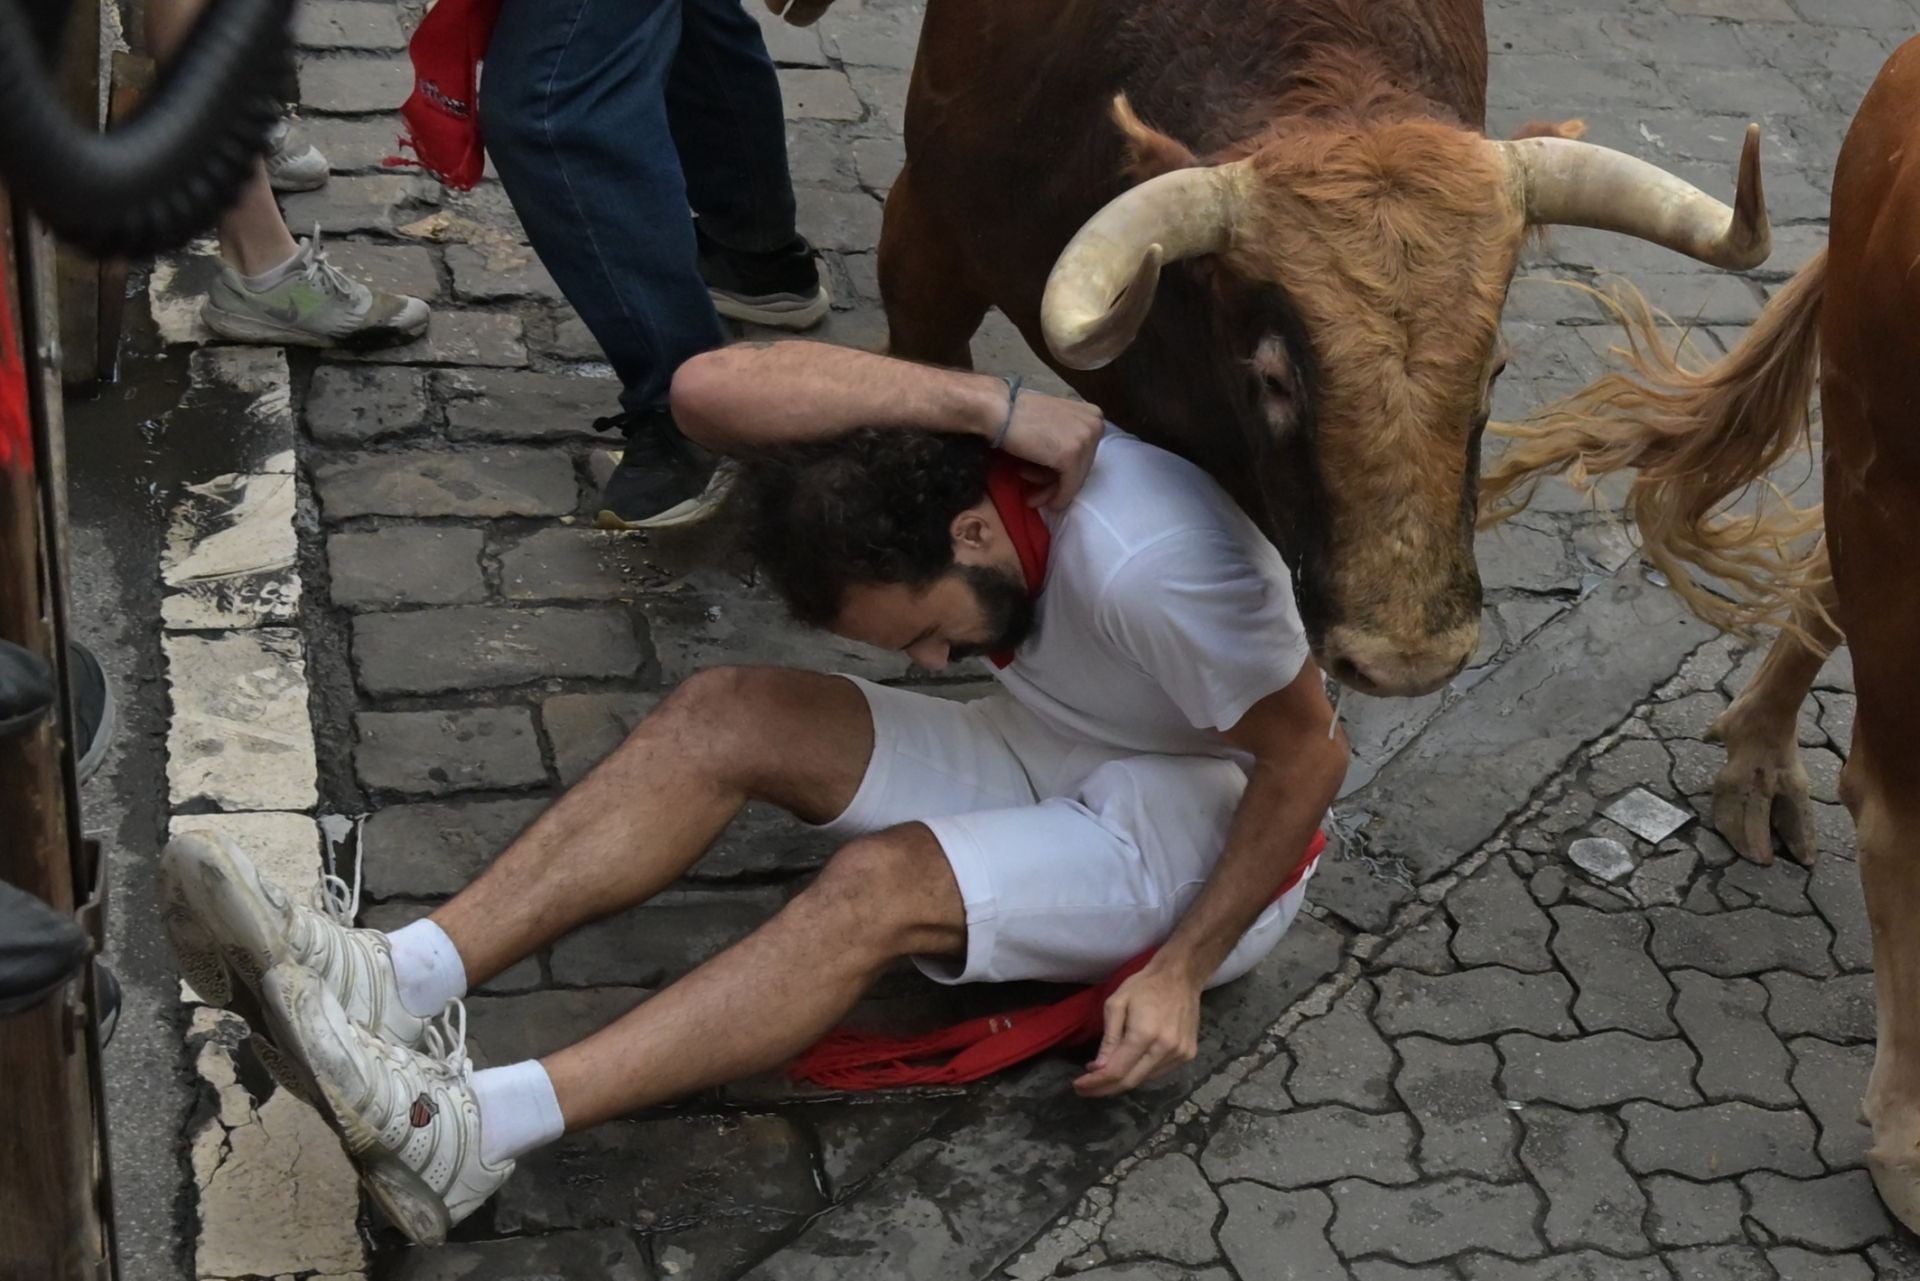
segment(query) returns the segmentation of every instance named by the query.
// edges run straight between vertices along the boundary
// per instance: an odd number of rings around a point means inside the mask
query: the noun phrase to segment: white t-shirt
[[[1194,465],[1109,425],[1085,485],[1065,511],[1044,513],[1052,535],[1045,581],[1037,601],[1037,631],[1016,651],[1013,663],[995,673],[1014,699],[1051,727],[1071,737],[1142,753],[1240,756],[1221,738],[1258,700],[1292,683],[1310,654],[1287,567],[1278,552],[1216,482]]]

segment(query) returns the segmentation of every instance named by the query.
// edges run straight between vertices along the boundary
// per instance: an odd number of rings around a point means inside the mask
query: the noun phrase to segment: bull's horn
[[[1529,223],[1583,226],[1622,233],[1655,243],[1724,269],[1747,270],[1764,263],[1772,246],[1759,163],[1760,126],[1756,123],[1748,127],[1741,158],[1735,203],[1732,209],[1681,179],[1653,165],[1614,150],[1566,138],[1548,137],[1490,143],[1501,153],[1515,179]]]
[[[1110,362],[1130,345],[1152,304],[1161,266],[1166,262],[1217,252],[1229,245],[1249,167],[1243,161],[1209,167],[1182,168],[1158,175],[1122,193],[1093,216],[1063,249],[1049,276],[1042,303],[1041,322],[1048,346],[1061,363],[1076,369],[1096,369]]]

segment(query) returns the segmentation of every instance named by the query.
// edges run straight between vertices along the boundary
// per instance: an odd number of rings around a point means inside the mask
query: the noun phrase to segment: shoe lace
[[[425,1046],[421,1053],[439,1070],[450,1076],[471,1083],[474,1066],[466,1049],[467,1017],[463,1001],[456,999],[449,1002],[443,1013],[426,1027]]]
[[[356,1026],[354,1030],[361,1045],[383,1060],[406,1080],[409,1073],[424,1072],[431,1076],[471,1083],[475,1067],[466,1047],[467,1017],[463,1000],[451,1000],[442,1013],[426,1025],[422,1046],[417,1050],[398,1045]]]
[[[352,302],[354,294],[353,282],[342,272],[329,262],[326,251],[322,248],[320,227],[316,222],[311,236],[307,243],[307,259],[303,272],[305,279],[338,300]]]
[[[635,411],[625,410],[614,414],[595,418],[592,423],[592,430],[613,434],[626,434],[640,417]]]
[[[317,912],[344,928],[354,929],[362,891],[362,876],[367,860],[365,833],[365,815],[356,820],[354,829],[356,858],[352,883],[328,870],[309,891],[309,904]],[[334,865],[332,842],[329,836],[326,862],[331,869]]]

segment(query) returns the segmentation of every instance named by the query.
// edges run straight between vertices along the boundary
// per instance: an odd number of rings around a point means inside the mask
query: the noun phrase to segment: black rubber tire
[[[177,55],[161,73],[151,97],[135,118],[106,134],[95,133],[69,116],[42,59],[37,29],[17,0],[0,0],[0,180],[56,234],[98,257],[139,257],[181,244],[210,225],[228,205],[264,145],[291,53],[289,24],[294,0],[211,0]]]

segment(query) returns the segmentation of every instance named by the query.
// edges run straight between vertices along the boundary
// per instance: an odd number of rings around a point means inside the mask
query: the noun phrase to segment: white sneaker
[[[430,319],[430,307],[420,298],[374,290],[341,272],[327,260],[317,228],[291,260],[256,277],[244,277],[223,260],[200,312],[210,330],[232,341],[323,347],[367,347],[411,341],[425,331]]]
[[[268,148],[264,158],[272,190],[279,192],[299,192],[315,190],[324,185],[330,176],[330,167],[324,155],[303,135],[295,131],[290,121],[282,116],[271,128],[267,138]]]
[[[346,1014],[327,983],[302,965],[282,964],[269,971],[261,987],[267,1018],[292,1067],[306,1079],[316,1108],[342,1139],[366,1189],[390,1220],[417,1244],[440,1244],[450,1229],[484,1203],[514,1171],[512,1160],[490,1165],[481,1156],[481,1116],[465,1046],[465,1010],[461,1002],[451,1002],[441,1021],[428,1027],[426,1052],[395,1046],[368,1034]]]
[[[265,877],[236,845],[217,834],[195,830],[172,839],[160,857],[159,874],[165,927],[181,973],[207,1003],[232,1009],[246,1018],[255,1035],[255,1048],[277,1080],[299,1094],[303,1083],[285,1073],[282,1055],[261,1018],[261,982],[272,966],[293,961],[310,969],[332,992],[351,1019],[388,1041],[411,1048],[425,1045],[429,1021],[407,1011],[400,998],[388,938],[377,930],[351,928],[358,905],[358,888],[330,875],[322,880],[305,904]]]

